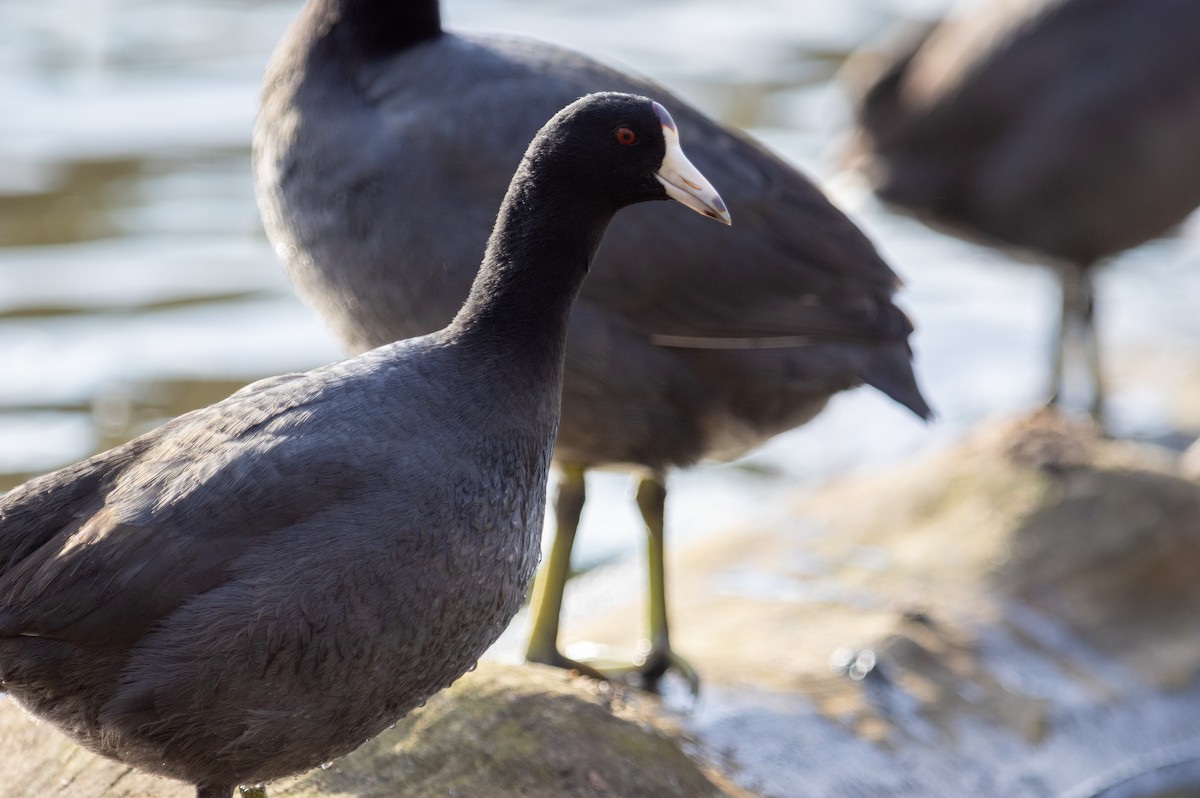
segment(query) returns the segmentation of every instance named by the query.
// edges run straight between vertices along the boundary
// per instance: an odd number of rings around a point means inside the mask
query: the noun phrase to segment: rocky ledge
[[[271,798],[504,798],[744,798],[748,794],[729,784],[711,767],[698,765],[689,755],[697,747],[667,716],[653,710],[656,703],[545,667],[485,663],[392,728],[348,756],[296,778],[286,779],[267,785]],[[0,795],[6,798],[191,798],[195,792],[184,784],[144,774],[81,749],[50,726],[35,722],[10,701],[0,699],[0,740],[4,740]]]
[[[1044,798],[1061,795],[1158,796],[1157,789],[1187,783],[1196,791],[1168,794],[1175,798],[1200,795],[1200,510],[1200,485],[1186,478],[1176,454],[1158,447],[1104,438],[1095,428],[1046,412],[982,427],[954,449],[887,471],[844,480],[797,498],[767,527],[736,529],[679,553],[674,563],[673,642],[702,669],[708,695],[688,724],[710,749],[724,751],[740,764],[739,783],[762,794],[782,798],[860,796]],[[606,643],[628,638],[636,609],[629,606],[583,624],[579,635]]]

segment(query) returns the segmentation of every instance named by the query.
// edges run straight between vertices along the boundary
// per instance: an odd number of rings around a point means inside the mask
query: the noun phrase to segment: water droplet
[[[870,649],[865,649],[859,653],[850,669],[848,674],[850,678],[856,681],[860,681],[866,677],[876,666],[876,656],[874,651]]]

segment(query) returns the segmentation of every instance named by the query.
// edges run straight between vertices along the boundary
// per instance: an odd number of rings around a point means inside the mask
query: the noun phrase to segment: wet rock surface
[[[1095,796],[1200,796],[1200,746],[1187,747],[1200,733],[1200,485],[1184,477],[1177,454],[1154,446],[1105,439],[1095,428],[1043,412],[1027,418],[982,426],[961,446],[893,470],[844,480],[798,499],[768,528],[739,530],[680,553],[674,565],[675,646],[702,670],[708,695],[689,723],[710,748],[731,753],[744,785],[768,796],[1059,796],[1091,779]],[[612,643],[629,636],[633,607],[585,624],[579,634]],[[1099,785],[1127,781],[1161,760],[1164,750],[1195,752],[1137,783],[1102,793]]]
[[[646,698],[622,694],[552,669],[485,663],[395,726],[348,756],[298,777],[270,783],[267,793],[275,798],[505,798],[510,795],[525,798],[737,798],[748,795],[727,782],[710,766],[696,764],[696,746]],[[5,798],[38,798],[58,794],[78,798],[190,798],[195,792],[181,783],[149,776],[84,751],[52,728],[32,721],[9,700],[0,701],[0,731],[5,757],[0,793]]]

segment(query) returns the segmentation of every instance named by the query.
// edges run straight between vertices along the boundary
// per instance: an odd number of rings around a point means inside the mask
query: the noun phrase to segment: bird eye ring
[[[620,127],[615,132],[615,137],[619,144],[626,146],[631,146],[638,142],[637,136],[633,130],[627,127]]]

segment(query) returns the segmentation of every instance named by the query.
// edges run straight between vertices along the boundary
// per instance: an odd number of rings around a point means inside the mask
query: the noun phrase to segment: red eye
[[[615,132],[615,138],[622,146],[631,146],[637,142],[637,137],[633,130],[627,127],[620,127]]]

